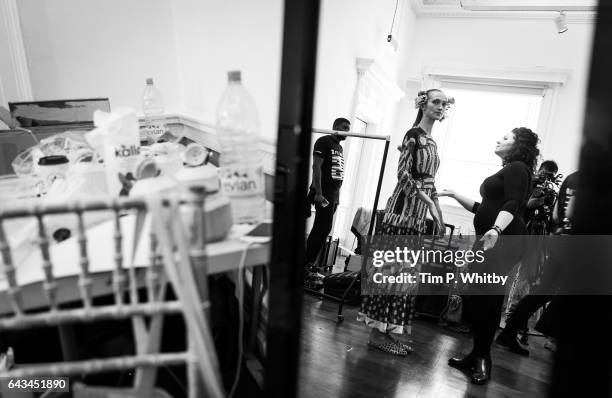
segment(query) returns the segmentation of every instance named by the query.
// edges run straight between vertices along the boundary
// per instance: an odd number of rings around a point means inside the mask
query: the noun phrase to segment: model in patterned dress
[[[424,231],[427,213],[431,215],[439,231],[444,232],[444,225],[434,183],[434,179],[440,163],[435,142],[431,136],[431,131],[435,122],[443,120],[447,111],[454,100],[446,96],[441,90],[434,89],[419,92],[414,104],[419,110],[414,126],[406,133],[399,149],[401,153],[397,171],[398,182],[386,206],[381,227],[376,231],[376,235],[397,236],[398,241],[405,239],[407,235],[417,236]],[[368,344],[386,352],[398,355],[405,355],[412,350],[408,345],[400,340],[397,336],[406,333],[411,334],[411,322],[414,311],[414,299],[416,290],[406,291],[396,290],[378,294],[363,295],[361,308],[357,319],[364,322],[371,330]],[[416,268],[411,268],[409,272],[417,272]]]

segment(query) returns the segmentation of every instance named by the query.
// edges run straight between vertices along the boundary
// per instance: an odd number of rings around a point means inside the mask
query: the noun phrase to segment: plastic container
[[[48,190],[56,179],[65,179],[67,171],[70,165],[67,157],[63,155],[53,155],[51,156],[44,156],[39,159],[37,167],[37,174],[41,179],[44,192],[48,191]]]
[[[155,87],[152,78],[146,78],[146,85],[143,94],[142,104],[144,117],[145,126],[141,131],[141,142],[146,141],[150,143],[155,143],[159,138],[163,136],[166,131],[164,112],[164,101],[160,91]]]
[[[241,75],[239,71],[229,71],[228,76],[228,85],[218,105],[216,127],[221,151],[219,172],[221,193],[229,197],[231,202],[233,218],[235,223],[255,223],[261,221],[265,207],[265,184],[261,156],[259,152],[259,141],[260,127],[257,109],[253,100],[241,83]]]
[[[138,120],[135,113],[131,110],[127,109],[123,109],[111,114],[98,111],[94,112],[94,122],[97,128],[89,133],[87,137],[92,142],[96,144],[91,146],[95,148],[100,144],[96,141],[101,140],[109,193],[114,196],[121,194],[126,180],[134,180],[136,168],[141,159],[140,152],[140,143],[138,131]]]

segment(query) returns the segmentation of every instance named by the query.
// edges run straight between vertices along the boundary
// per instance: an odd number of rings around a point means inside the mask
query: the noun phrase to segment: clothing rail
[[[319,129],[312,128],[312,132],[322,134],[338,134],[344,136],[361,138],[365,139],[384,140],[385,144],[379,175],[370,223],[365,248],[369,247],[371,236],[373,232],[379,199],[387,158],[390,141],[390,135],[370,135],[333,130]],[[338,313],[337,318],[339,322],[342,322],[344,318],[342,314],[343,305],[346,299],[348,293],[352,288],[357,279],[356,276],[348,286],[339,302]],[[307,291],[333,300],[336,299],[335,297],[306,288]],[[364,254],[363,259],[362,267],[364,270],[367,262],[367,256]]]
[[[349,137],[357,137],[361,138],[381,140],[390,141],[390,135],[368,135],[364,134],[347,132],[341,131],[321,129],[317,129],[313,128],[312,131],[313,133],[324,134],[337,134]]]

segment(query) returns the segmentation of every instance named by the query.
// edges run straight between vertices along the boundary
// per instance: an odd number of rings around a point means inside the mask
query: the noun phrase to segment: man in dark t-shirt
[[[339,202],[340,190],[344,176],[344,166],[343,149],[340,144],[346,137],[338,133],[320,137],[315,143],[313,154],[313,180],[308,195],[308,212],[310,212],[310,205],[314,204],[316,212],[313,226],[307,239],[306,252],[306,268],[311,269],[331,230],[333,221],[333,217]],[[350,122],[343,118],[339,118],[334,121],[333,130],[348,132],[350,128]]]

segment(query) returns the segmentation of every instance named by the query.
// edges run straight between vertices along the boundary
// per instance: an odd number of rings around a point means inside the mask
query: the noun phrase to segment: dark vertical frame
[[[561,287],[562,292],[571,292],[572,286],[592,286],[594,291],[598,289],[608,289],[612,282],[611,278],[612,248],[609,243],[612,232],[612,121],[612,1],[600,0],[597,13],[597,22],[595,30],[583,129],[583,139],[580,157],[580,184],[576,196],[575,216],[573,222],[575,233],[583,235],[597,235],[584,240],[585,244],[569,253],[568,273]],[[612,321],[612,296],[563,296],[559,297],[563,316],[560,327],[559,345],[555,360],[550,397],[574,396],[595,397],[612,397],[612,343],[609,325]]]
[[[316,62],[319,9],[319,0],[286,0],[284,7],[284,24],[278,135],[277,139],[274,222],[273,238],[270,271],[270,287],[265,378],[265,397],[289,398],[296,395],[299,364],[299,354],[305,231],[305,217],[306,197],[309,164]]]

